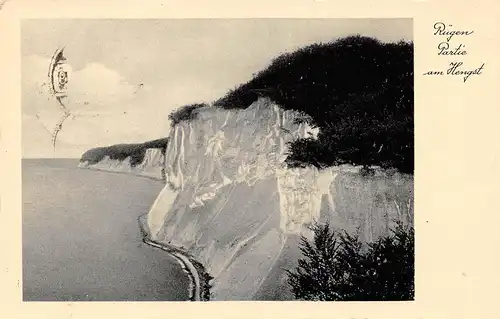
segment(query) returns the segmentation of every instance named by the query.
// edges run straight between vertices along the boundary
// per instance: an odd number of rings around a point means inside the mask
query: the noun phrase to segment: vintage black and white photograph
[[[407,18],[299,19],[257,18],[253,19],[24,19],[21,24],[22,181],[22,288],[24,301],[410,301],[415,297],[414,214],[414,73],[413,20]]]

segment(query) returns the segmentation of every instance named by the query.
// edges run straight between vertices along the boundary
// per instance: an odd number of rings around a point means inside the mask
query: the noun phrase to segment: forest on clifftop
[[[228,92],[225,96],[214,102],[215,106],[230,109],[248,107],[261,96],[267,97],[284,109],[292,109],[302,113],[310,124],[321,129],[317,139],[307,138],[297,140],[291,143],[286,163],[293,167],[315,166],[321,168],[344,164],[360,165],[365,167],[374,166],[385,168],[394,168],[403,173],[414,173],[414,121],[413,43],[404,41],[393,43],[383,43],[376,39],[357,35],[343,38],[331,42],[314,44],[276,57],[267,68],[254,75],[252,79]]]

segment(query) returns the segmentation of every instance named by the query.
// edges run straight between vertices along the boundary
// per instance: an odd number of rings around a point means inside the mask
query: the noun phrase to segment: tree
[[[392,235],[380,238],[375,242],[364,245],[357,238],[345,232],[341,233],[331,231],[328,224],[322,225],[315,224],[312,228],[315,237],[311,243],[303,236],[299,247],[304,257],[299,259],[297,268],[288,272],[288,281],[296,298],[302,300],[325,301],[398,301],[414,299],[414,229],[398,223]]]

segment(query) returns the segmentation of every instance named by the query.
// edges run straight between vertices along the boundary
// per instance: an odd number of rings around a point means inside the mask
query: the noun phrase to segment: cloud
[[[117,72],[108,68],[102,64],[95,62],[86,64],[82,69],[77,70],[73,70],[69,64],[70,69],[68,91],[68,107],[76,109],[80,108],[84,109],[86,105],[94,106],[98,106],[102,108],[109,108],[131,100],[137,87],[127,82],[126,79]],[[23,105],[28,113],[36,106],[41,107],[47,106],[51,103],[47,85],[48,79],[48,68],[50,60],[44,57],[33,55],[32,56],[24,57],[22,61],[22,83],[23,97],[27,101]]]
[[[71,84],[68,88],[68,95],[72,102],[81,106],[83,105],[98,106],[102,108],[118,106],[121,103],[131,100],[137,87],[129,83],[116,71],[108,69],[102,64],[93,62],[86,65],[83,69],[73,72],[70,77]]]
[[[63,128],[58,136],[58,156],[64,157],[79,154],[91,147],[126,142],[139,142],[160,137],[166,134],[166,116],[162,116],[160,99],[162,98],[161,90],[156,89],[148,85],[137,85],[129,83],[119,72],[110,69],[99,63],[93,62],[78,70],[73,70],[69,75],[68,94],[65,103],[72,114],[64,123]],[[23,156],[40,157],[52,156],[51,133],[63,114],[56,100],[50,95],[46,84],[49,59],[38,56],[23,57],[22,65]]]

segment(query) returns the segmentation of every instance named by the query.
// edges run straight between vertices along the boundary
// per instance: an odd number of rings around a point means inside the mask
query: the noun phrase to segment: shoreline
[[[143,244],[142,236],[138,232],[137,217],[147,211],[164,185],[144,179],[129,178],[111,174],[89,173],[75,170],[74,161],[60,162],[51,159],[46,161],[23,162],[23,245],[23,271],[22,299],[28,301],[40,301],[63,300],[70,301],[146,301],[189,301],[189,281],[173,257]],[[58,284],[48,289],[44,286],[46,282]],[[124,264],[124,259],[138,262]],[[88,261],[83,268],[81,260]]]
[[[102,168],[94,167],[91,166],[87,167],[77,166],[76,169],[86,170],[102,172],[132,176],[146,179],[157,182],[162,182],[160,183],[166,184],[166,181],[160,177],[155,177],[138,173],[114,170]]]
[[[180,248],[164,244],[151,239],[149,230],[145,220],[147,217],[147,213],[138,217],[139,229],[144,243],[148,245],[162,250],[174,258],[179,264],[184,272],[188,275],[189,283],[189,301],[208,301],[210,293],[209,290],[208,276],[202,264],[197,261],[187,253]],[[166,184],[166,181],[163,179],[131,172],[109,170],[108,169],[89,166],[87,167],[77,166],[76,169],[86,170],[132,176]]]
[[[145,220],[147,214],[142,214],[138,219],[139,228],[142,236],[143,236],[143,242],[153,247],[160,249],[164,251],[177,260],[183,270],[188,275],[189,283],[189,301],[209,301],[209,287],[207,279],[207,274],[202,264],[198,262],[192,257],[181,249],[180,248],[164,244],[151,239]]]
[[[146,244],[164,251],[175,259],[187,275],[189,280],[189,297],[188,301],[208,301],[209,291],[205,291],[202,287],[208,287],[208,283],[203,279],[207,276],[200,276],[200,273],[205,274],[204,268],[201,263],[196,261],[186,253],[178,248],[160,243],[151,239],[149,231],[144,219],[147,217],[147,213],[138,217],[139,230],[142,236],[142,241]],[[85,170],[108,173],[131,176],[165,184],[166,184],[164,179],[132,172],[118,171],[90,166],[85,167],[79,165],[75,167],[78,170]]]
[[[188,301],[209,301],[209,291],[205,291],[202,287],[209,287],[208,282],[201,283],[201,280],[207,276],[200,276],[200,273],[205,274],[204,268],[201,264],[190,257],[180,249],[172,246],[166,245],[151,239],[148,227],[145,221],[147,217],[147,213],[138,217],[138,222],[139,230],[142,236],[142,241],[148,245],[162,250],[175,259],[181,267],[183,271],[187,274],[189,282],[189,297]],[[160,182],[166,185],[166,181],[163,179],[131,172],[107,170],[107,169],[89,166],[87,167],[77,166],[76,169],[110,173],[131,176],[146,179],[155,182]]]

